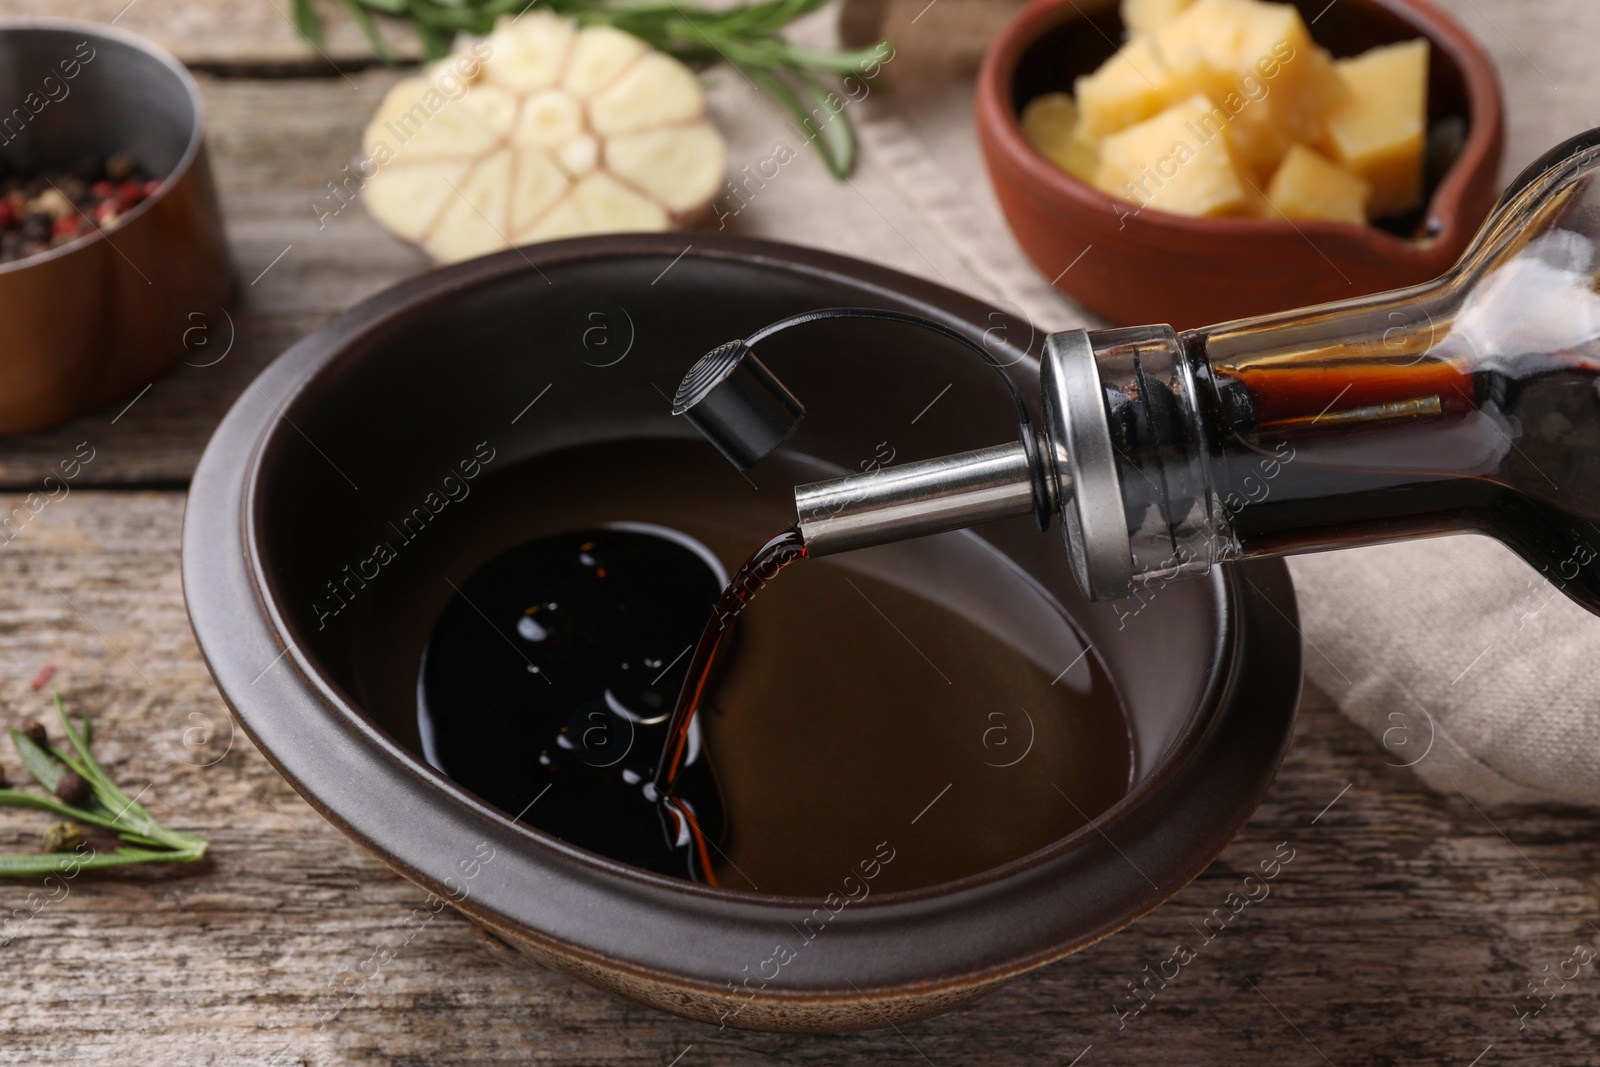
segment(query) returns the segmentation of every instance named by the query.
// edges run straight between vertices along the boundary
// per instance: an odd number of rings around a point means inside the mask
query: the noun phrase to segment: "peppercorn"
[[[44,726],[36,721],[25,723],[21,728],[21,732],[31,741],[42,748],[48,744],[48,737]]]
[[[130,178],[137,168],[137,162],[129,153],[119,152],[113,154],[106,159],[104,165],[104,173],[112,182],[122,182]]]
[[[51,215],[38,212],[31,212],[23,216],[20,229],[24,240],[30,242],[48,242],[51,235],[53,224],[53,219]]]
[[[83,179],[74,175],[68,174],[62,176],[55,184],[63,196],[74,203],[84,200],[88,194],[89,183]]]
[[[83,804],[90,796],[90,787],[86,780],[74,772],[66,772],[58,782],[54,791],[56,796],[64,802],[76,806]]]
[[[45,835],[45,852],[50,853],[74,852],[84,841],[83,831],[76,825],[66,822],[59,822],[49,827]]]

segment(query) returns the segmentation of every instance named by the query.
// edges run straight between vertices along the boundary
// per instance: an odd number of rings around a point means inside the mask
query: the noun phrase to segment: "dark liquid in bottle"
[[[842,891],[842,879],[861,877],[860,864],[893,855],[870,884],[873,893],[919,888],[977,873],[1035,851],[1077,829],[1125,795],[1132,763],[1128,730],[1111,684],[1053,600],[993,548],[967,533],[806,562],[751,596],[800,550],[792,532],[769,540],[726,589],[704,553],[737,562],[793,504],[789,487],[824,473],[780,458],[758,492],[695,443],[652,442],[649,449],[588,446],[528,464],[478,488],[484,510],[504,508],[525,529],[587,515],[627,516],[631,526],[555,532],[503,553],[463,581],[440,617],[424,658],[419,691],[425,747],[437,766],[485,800],[566,842],[635,866],[740,890],[814,897]],[[681,826],[651,779],[676,759],[670,794],[695,820]],[[667,749],[680,696],[682,748]]]
[[[1330,360],[1323,366],[1217,368],[1216,383],[1228,411],[1218,494],[1246,553],[1290,552],[1464,531],[1480,531],[1503,541],[1577,602],[1600,613],[1600,393],[1600,349],[1566,352],[1476,370],[1463,361],[1396,362]]]

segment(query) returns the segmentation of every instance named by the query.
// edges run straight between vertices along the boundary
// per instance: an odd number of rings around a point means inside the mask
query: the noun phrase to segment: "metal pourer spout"
[[[1164,523],[1178,501],[1124,499],[1118,447],[1114,445],[1109,394],[1132,398],[1118,410],[1143,425],[1169,426],[1137,454],[1160,455],[1189,420],[1175,416],[1174,393],[1183,407],[1191,394],[1181,343],[1169,327],[1142,327],[1131,330],[1071,331],[1048,336],[1039,367],[1043,431],[1025,423],[1020,441],[795,487],[796,518],[809,555],[825,555],[967,527],[995,520],[1034,515],[1043,529],[1053,516],[1060,519],[1075,577],[1086,596],[1103,600],[1129,595],[1135,567],[1132,532],[1143,533],[1143,515]],[[735,465],[744,470],[769,454],[796,429],[805,409],[741,341],[714,349],[693,366],[680,387],[673,413],[684,415]],[[1136,372],[1102,381],[1102,364],[1113,369],[1130,360]],[[1168,484],[1140,469],[1138,497],[1144,486]],[[1171,545],[1170,531],[1155,530],[1155,543]],[[1149,416],[1151,404],[1164,405],[1153,420]]]
[[[795,488],[797,523],[810,555],[823,555],[963,528],[990,521],[1036,514],[1035,481],[1029,453],[1020,442],[885,468]],[[1059,491],[1053,478],[1046,480],[1048,513],[1054,510]]]

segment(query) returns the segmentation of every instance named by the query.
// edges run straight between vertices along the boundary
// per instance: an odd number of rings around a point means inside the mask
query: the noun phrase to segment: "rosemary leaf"
[[[444,56],[448,51],[450,35],[442,34],[434,24],[420,12],[426,12],[430,7],[422,0],[407,0],[407,12],[414,31],[422,45],[425,59],[430,61]]]
[[[78,755],[78,761],[68,761],[70,766],[89,782],[99,804],[114,815],[118,832],[126,839],[136,838],[180,850],[199,848],[203,854],[206,845],[204,838],[172,830],[158,824],[148,812],[116,784],[93,757],[87,743],[88,719],[80,720],[82,726],[76,730],[67,715],[62,697],[57,693],[54,698],[57,715],[64,731]],[[64,760],[68,759],[64,754],[57,753]]]
[[[19,790],[5,789],[0,791],[0,807],[29,807],[49,811],[55,814],[117,833],[131,843],[159,846],[161,842],[147,837],[125,832],[122,825],[110,815],[68,805],[54,797]]]
[[[855,146],[853,131],[841,113],[830,116],[824,99],[828,91],[797,72],[790,75],[800,86],[801,92],[817,103],[816,110],[809,108],[787,81],[769,69],[753,68],[744,71],[750,78],[791,114],[797,125],[797,132],[815,144],[824,163],[832,174],[841,180],[849,175],[854,166]]]
[[[149,814],[115,784],[92,756],[87,743],[87,728],[80,734],[66,714],[63,698],[57,693],[54,700],[58,720],[78,758],[58,749],[53,750],[55,757],[88,782],[99,805],[109,812],[116,812],[122,817],[145,823],[151,822]]]
[[[0,789],[0,807],[28,807],[46,811],[115,833],[124,844],[110,853],[79,853],[0,856],[0,877],[21,877],[83,868],[96,869],[135,863],[193,862],[205,856],[209,844],[200,836],[171,829],[156,823],[149,813],[115,783],[89,750],[91,730],[88,718],[73,722],[68,716],[60,694],[55,695],[55,710],[69,747],[44,749],[18,730],[11,730],[12,740],[24,765],[49,794],[40,794],[18,789]],[[68,804],[52,794],[68,769],[87,780],[95,799],[83,805]]]
[[[802,71],[796,71],[793,76],[812,103],[809,117],[821,125],[804,125],[805,129],[815,140],[822,155],[836,178],[844,179],[853,171],[856,155],[856,141],[853,128],[841,110],[835,110],[830,100],[837,104],[840,99],[812,76]]]
[[[292,21],[295,29],[306,42],[314,47],[320,47],[322,43],[322,32],[321,21],[310,0],[293,0],[292,9]]]
[[[36,744],[18,729],[12,728],[9,735],[24,766],[39,784],[47,790],[53,792],[67,771],[53,759],[49,753]]]
[[[377,58],[387,64],[394,64],[395,56],[383,40],[366,9],[359,0],[340,0],[356,23]]]
[[[101,869],[141,863],[184,863],[197,861],[203,857],[204,849],[192,850],[157,850],[126,848],[119,848],[110,853],[51,853],[8,855],[0,855],[0,877],[25,877],[58,873],[76,869]]]

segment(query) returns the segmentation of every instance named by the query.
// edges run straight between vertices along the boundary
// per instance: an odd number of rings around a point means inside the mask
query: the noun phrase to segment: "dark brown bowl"
[[[1116,0],[1035,0],[994,39],[978,76],[976,129],[994,189],[1014,236],[1037,267],[1084,307],[1118,324],[1167,323],[1182,329],[1394,289],[1431,280],[1455,264],[1495,202],[1503,140],[1501,95],[1491,58],[1455,21],[1425,0],[1295,0],[1318,42],[1340,58],[1383,44],[1424,36],[1432,42],[1428,92],[1430,128],[1452,116],[1467,121],[1465,145],[1450,169],[1429,189],[1426,212],[1386,223],[1390,229],[1321,220],[1287,221],[1179,216],[1117,199],[1070,175],[1033,149],[1021,132],[1018,115],[1029,100],[1051,91],[1071,91],[1073,79],[1098,67],[1124,37]]]
[[[99,24],[57,19],[0,19],[0,99],[16,109],[0,114],[0,158],[24,174],[43,167],[64,167],[85,156],[127,151],[164,184],[159,192],[131,210],[117,225],[32,257],[0,265],[0,319],[6,334],[0,348],[0,435],[36,430],[94,410],[144,386],[185,355],[186,313],[211,314],[230,297],[232,279],[217,199],[203,142],[201,100],[193,79],[175,58],[136,36]]]
[[[536,959],[645,1004],[701,1020],[757,1029],[813,1031],[869,1028],[940,1012],[1117,930],[1166,899],[1207,866],[1256,808],[1288,742],[1301,679],[1292,587],[1281,562],[1255,562],[1161,590],[1152,606],[1085,603],[1077,592],[1060,539],[1018,519],[977,533],[1062,603],[1101,660],[1126,707],[1137,750],[1132,790],[1093,825],[995,871],[915,892],[875,895],[827,923],[825,948],[802,954],[748,1000],[741,982],[820,902],[700,886],[627,868],[528,828],[440,775],[417,753],[414,691],[424,639],[456,581],[570,503],[547,492],[519,492],[502,508],[484,479],[467,505],[447,510],[327,627],[314,611],[327,579],[366,554],[383,522],[406,514],[458,460],[486,440],[499,470],[583,441],[703,449],[708,471],[739,478],[670,408],[666,395],[701,352],[789,313],[832,305],[881,306],[932,316],[978,340],[992,324],[991,307],[943,288],[854,260],[776,244],[705,236],[629,235],[548,243],[445,268],[389,289],[324,326],[271,365],[225,418],[200,463],[187,505],[183,581],[195,634],[222,693],[255,743],[313,806],[385,862]],[[1016,428],[986,366],[946,339],[888,328],[765,348],[812,411],[785,453],[837,472],[850,465],[887,398],[932,395],[949,384],[972,400],[895,432],[900,456],[924,457],[1010,439]],[[761,534],[792,520],[792,493],[780,480],[749,494]],[[624,359],[596,358],[571,340],[595,324],[596,308]],[[1037,362],[1013,348],[1014,372],[1035,404]],[[617,489],[609,514],[630,516],[646,501]]]

